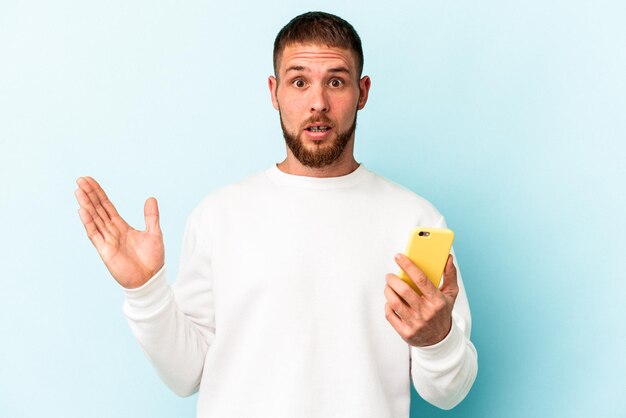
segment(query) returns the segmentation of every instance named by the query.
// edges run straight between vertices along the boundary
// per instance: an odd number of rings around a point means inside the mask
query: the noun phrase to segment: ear
[[[366,104],[368,98],[369,90],[371,86],[371,81],[369,76],[363,76],[359,82],[360,95],[359,98],[357,109],[360,110],[364,108]]]
[[[268,86],[271,94],[271,98],[273,106],[276,110],[279,110],[279,105],[277,97],[277,91],[278,83],[277,79],[273,76],[269,76],[268,79]]]

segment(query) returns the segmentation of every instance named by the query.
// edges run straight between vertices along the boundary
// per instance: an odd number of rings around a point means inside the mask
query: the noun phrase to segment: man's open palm
[[[146,228],[143,232],[129,226],[120,216],[100,185],[92,177],[81,177],[77,180],[78,188],[75,194],[80,206],[79,214],[88,236],[100,255],[111,274],[124,288],[136,288],[146,283],[164,264],[164,247],[161,229],[159,223],[159,213],[156,199],[150,198],[145,202],[144,213]]]

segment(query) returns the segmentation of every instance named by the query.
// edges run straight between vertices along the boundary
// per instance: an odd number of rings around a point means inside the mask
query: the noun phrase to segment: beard
[[[344,132],[337,132],[335,137],[330,144],[324,142],[320,143],[314,143],[312,148],[306,147],[302,137],[304,134],[301,129],[299,135],[294,133],[289,132],[283,123],[282,114],[280,116],[280,120],[284,138],[287,145],[298,161],[305,166],[312,168],[320,168],[328,166],[337,160],[343,153],[346,146],[353,137],[356,127],[356,121],[357,115],[355,111],[354,120],[350,127]],[[323,117],[313,117],[306,121],[303,125],[320,122],[329,125],[334,129],[334,126],[330,120],[322,116]]]

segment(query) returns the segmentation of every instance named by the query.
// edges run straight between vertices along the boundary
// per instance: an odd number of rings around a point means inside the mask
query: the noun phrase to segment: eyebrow
[[[350,74],[350,72],[348,68],[344,67],[333,67],[328,70],[329,73],[343,73]],[[292,71],[299,72],[303,71],[308,70],[308,68],[303,66],[291,66],[286,69],[284,73],[288,73]]]
[[[345,73],[350,74],[350,72],[348,68],[344,67],[335,67],[337,68],[333,68],[329,69],[329,72],[336,73]]]
[[[303,66],[290,66],[292,67],[288,67],[285,71],[287,73],[291,71],[304,71],[305,69],[305,67]]]

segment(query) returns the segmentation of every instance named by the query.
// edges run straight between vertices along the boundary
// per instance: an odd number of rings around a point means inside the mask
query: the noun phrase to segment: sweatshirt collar
[[[266,175],[276,184],[305,188],[316,189],[332,189],[349,187],[358,183],[366,177],[369,172],[361,163],[353,172],[346,175],[337,177],[326,177],[322,178],[318,177],[301,176],[285,173],[278,168],[276,163],[266,171]]]

